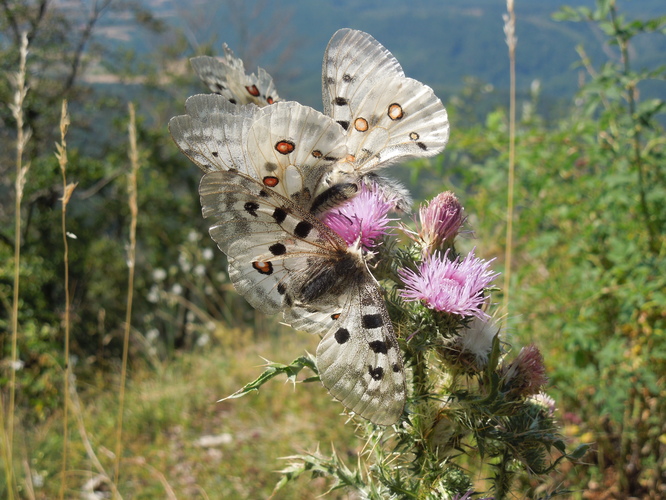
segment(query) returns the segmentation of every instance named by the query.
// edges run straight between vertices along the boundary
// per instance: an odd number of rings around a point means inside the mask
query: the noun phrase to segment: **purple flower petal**
[[[354,245],[358,240],[364,249],[369,250],[378,244],[381,240],[392,228],[389,224],[394,219],[389,219],[387,216],[393,205],[378,192],[372,191],[363,185],[358,195],[352,199],[325,214],[322,221],[344,239],[349,246]]]
[[[435,310],[463,316],[473,316],[486,319],[488,315],[480,309],[486,298],[482,292],[499,273],[494,273],[489,268],[491,262],[475,258],[473,249],[463,260],[451,261],[447,259],[448,249],[443,257],[437,252],[427,257],[425,261],[419,265],[416,272],[409,269],[399,269],[399,274],[403,280],[405,287],[399,294],[407,301],[423,301],[428,308]]]

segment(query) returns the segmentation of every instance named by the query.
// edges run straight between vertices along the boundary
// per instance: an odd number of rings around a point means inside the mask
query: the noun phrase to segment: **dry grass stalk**
[[[69,379],[68,375],[69,369],[70,319],[70,307],[71,303],[69,287],[68,235],[66,227],[67,206],[77,183],[67,184],[66,170],[68,161],[67,152],[66,136],[70,121],[67,109],[67,101],[63,100],[62,104],[60,124],[61,142],[55,146],[58,151],[54,154],[58,160],[62,176],[63,186],[61,221],[64,254],[65,312],[64,325],[65,329],[64,350],[65,368],[64,373],[64,395],[69,394]],[[62,500],[65,494],[68,451],[68,397],[65,397],[63,403],[63,455],[61,467],[62,473],[59,497]]]
[[[137,174],[139,166],[139,159],[136,135],[136,122],[134,105],[129,103],[129,124],[128,128],[130,148],[129,155],[131,166],[128,182],[128,194],[131,219],[130,226],[130,240],[128,252],[128,284],[126,313],[124,333],[122,362],[119,395],[119,404],[117,424],[117,434],[115,455],[114,498],[118,497],[117,487],[119,478],[120,463],[122,452],[122,432],[126,382],[132,307],[136,248],[136,230],[138,215],[137,190]]]
[[[514,209],[515,160],[516,83],[515,59],[515,51],[517,43],[515,32],[516,21],[513,0],[507,0],[507,13],[503,15],[505,36],[509,51],[510,73],[510,97],[509,120],[509,165],[506,221],[507,219],[504,282],[503,312],[508,318],[510,298],[510,290],[512,259],[512,244]]]
[[[113,482],[102,465],[96,454],[88,436],[83,419],[82,412],[81,403],[78,397],[74,376],[71,371],[66,371],[65,376],[70,379],[68,398],[71,398],[71,410],[76,419],[77,427],[87,454],[91,462],[98,473],[111,487],[114,492],[115,499],[123,500],[118,492],[114,482]]]
[[[14,101],[8,105],[16,122],[17,133],[16,146],[15,214],[14,269],[11,338],[10,388],[6,427],[4,420],[4,407],[0,413],[2,417],[2,427],[6,439],[2,439],[5,470],[7,481],[8,499],[13,500],[15,496],[15,477],[13,467],[13,452],[14,420],[16,389],[16,376],[18,356],[17,344],[18,334],[18,320],[20,269],[21,232],[21,205],[26,178],[30,163],[23,164],[23,156],[26,146],[31,134],[29,129],[25,127],[23,109],[23,105],[28,89],[26,82],[28,46],[27,35],[24,31],[21,38],[19,71],[11,77],[15,90]]]

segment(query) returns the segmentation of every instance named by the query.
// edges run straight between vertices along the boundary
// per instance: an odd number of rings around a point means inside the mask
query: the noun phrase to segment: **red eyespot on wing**
[[[279,184],[279,180],[277,177],[273,176],[267,176],[263,178],[263,184],[268,187],[274,187],[278,185]]]
[[[273,267],[271,262],[253,262],[252,267],[260,273],[263,274],[268,275],[272,274],[273,270]]]
[[[331,315],[331,319],[335,320],[339,319],[341,313],[336,313]]]
[[[247,86],[245,87],[249,94],[255,97],[259,96],[260,94],[260,92],[256,85],[251,85],[253,86]]]
[[[266,100],[269,105],[274,103],[274,99],[270,96],[269,95],[266,99]]]
[[[277,142],[275,146],[276,151],[280,153],[285,155],[290,153],[294,151],[295,147],[295,144],[291,141],[286,140],[282,140],[278,142]]]

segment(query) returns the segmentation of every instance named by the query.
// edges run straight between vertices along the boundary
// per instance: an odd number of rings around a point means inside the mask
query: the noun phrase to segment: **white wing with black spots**
[[[256,308],[268,313],[275,312],[289,306],[294,294],[288,293],[301,278],[300,273],[307,264],[310,268],[325,267],[337,258],[346,254],[347,249],[343,240],[327,227],[289,200],[266,188],[255,180],[238,173],[225,171],[206,174],[199,185],[204,218],[214,218],[209,233],[219,247],[229,258],[230,277],[237,290]]]
[[[351,411],[377,424],[386,425],[395,423],[402,414],[405,402],[405,378],[400,349],[390,320],[376,282],[367,272],[347,293],[345,306],[337,319],[331,326],[317,348],[317,364],[322,382],[332,395]]]
[[[205,172],[229,170],[238,170],[246,173],[248,163],[246,147],[248,131],[260,109],[256,105],[236,106],[223,97],[215,94],[202,94],[189,97],[186,102],[187,114],[174,117],[169,121],[169,129],[172,137],[181,151]]]
[[[383,46],[367,33],[343,28],[334,34],[326,49],[322,74],[324,112],[344,127],[347,132],[349,146],[356,159],[355,166],[363,174],[384,167],[396,161],[414,157],[432,156],[443,150],[449,138],[449,125],[446,110],[431,88],[415,80],[406,77],[396,59]]]
[[[239,172],[254,178],[265,186],[311,212],[317,214],[354,196],[358,190],[357,176],[348,160],[350,156],[343,129],[332,119],[309,107],[293,102],[282,102],[263,108],[252,105],[236,106],[220,96],[211,94],[193,96],[188,99],[186,105],[187,114],[172,118],[169,125],[170,131],[178,147],[205,172],[229,170]]]
[[[431,156],[443,150],[449,138],[448,114],[430,87],[407,77],[393,55],[369,34],[345,28],[334,34],[326,50],[322,72],[324,114],[293,102],[279,102],[271,79],[261,68],[256,75],[246,75],[243,63],[226,47],[223,59],[195,58],[191,64],[213,91],[220,94],[194,96],[186,102],[186,114],[172,119],[169,128],[179,148],[206,173],[199,187],[204,216],[212,219],[210,234],[228,258],[230,277],[235,287],[254,307],[268,313],[280,312],[293,327],[323,336],[317,351],[317,364],[323,385],[351,411],[378,424],[393,424],[401,418],[405,402],[405,375],[398,344],[379,286],[368,269],[363,253],[356,244],[349,245],[317,217],[355,195],[361,182],[380,192],[399,209],[409,210],[410,200],[405,189],[377,175],[379,169],[405,158]]]
[[[343,129],[330,118],[311,108],[294,102],[282,102],[260,110],[249,131],[247,146],[249,159],[253,169],[252,175],[280,194],[295,201],[299,205],[312,212],[316,197],[330,188],[331,179],[329,178],[334,166],[347,162],[348,150]],[[348,184],[355,184],[356,179],[350,176]],[[357,191],[354,185],[351,195]]]
[[[280,195],[255,179],[237,172],[220,171],[207,173],[201,181],[200,192],[204,217],[213,219],[209,233],[229,259],[231,281],[239,292],[256,308],[268,313],[283,312],[285,319],[297,328],[322,335],[323,339],[317,350],[317,364],[323,385],[351,411],[375,423],[385,425],[395,423],[401,416],[405,400],[404,374],[397,341],[377,283],[369,272],[362,253],[354,247],[350,248],[339,236],[310,213],[288,198]]]
[[[221,95],[233,104],[255,104],[262,107],[280,101],[272,78],[264,69],[258,68],[257,74],[246,75],[242,59],[235,57],[232,50],[225,44],[224,49],[225,57],[217,58],[206,56],[193,57],[190,61],[196,73],[212,92]]]

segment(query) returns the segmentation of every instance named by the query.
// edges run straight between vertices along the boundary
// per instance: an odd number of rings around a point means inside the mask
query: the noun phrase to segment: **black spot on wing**
[[[388,349],[388,345],[385,341],[377,340],[378,341],[373,341],[369,343],[369,345],[371,349],[374,353],[381,354],[387,354]]]
[[[255,202],[252,201],[244,203],[244,207],[245,211],[249,213],[251,215],[255,217],[257,217],[257,213],[256,212],[259,208],[259,204]]]
[[[294,231],[296,235],[297,236],[301,238],[306,238],[310,233],[313,227],[311,223],[306,221],[300,221],[296,226]]]
[[[275,256],[284,255],[286,252],[286,248],[284,244],[280,243],[276,243],[270,246],[269,247],[269,251]]]
[[[362,316],[362,321],[364,328],[370,329],[382,327],[384,323],[381,314],[367,314]]]
[[[368,372],[373,379],[377,381],[381,380],[383,378],[384,372],[383,368],[382,367],[378,367],[374,368],[370,365],[368,367]]]
[[[344,344],[345,343],[349,340],[350,336],[350,334],[348,330],[344,328],[339,328],[336,332],[334,336],[335,336],[335,340],[340,344]]]
[[[274,213],[271,215],[278,224],[282,224],[286,218],[287,216],[287,211],[286,211],[282,208],[279,207],[274,210]]]

